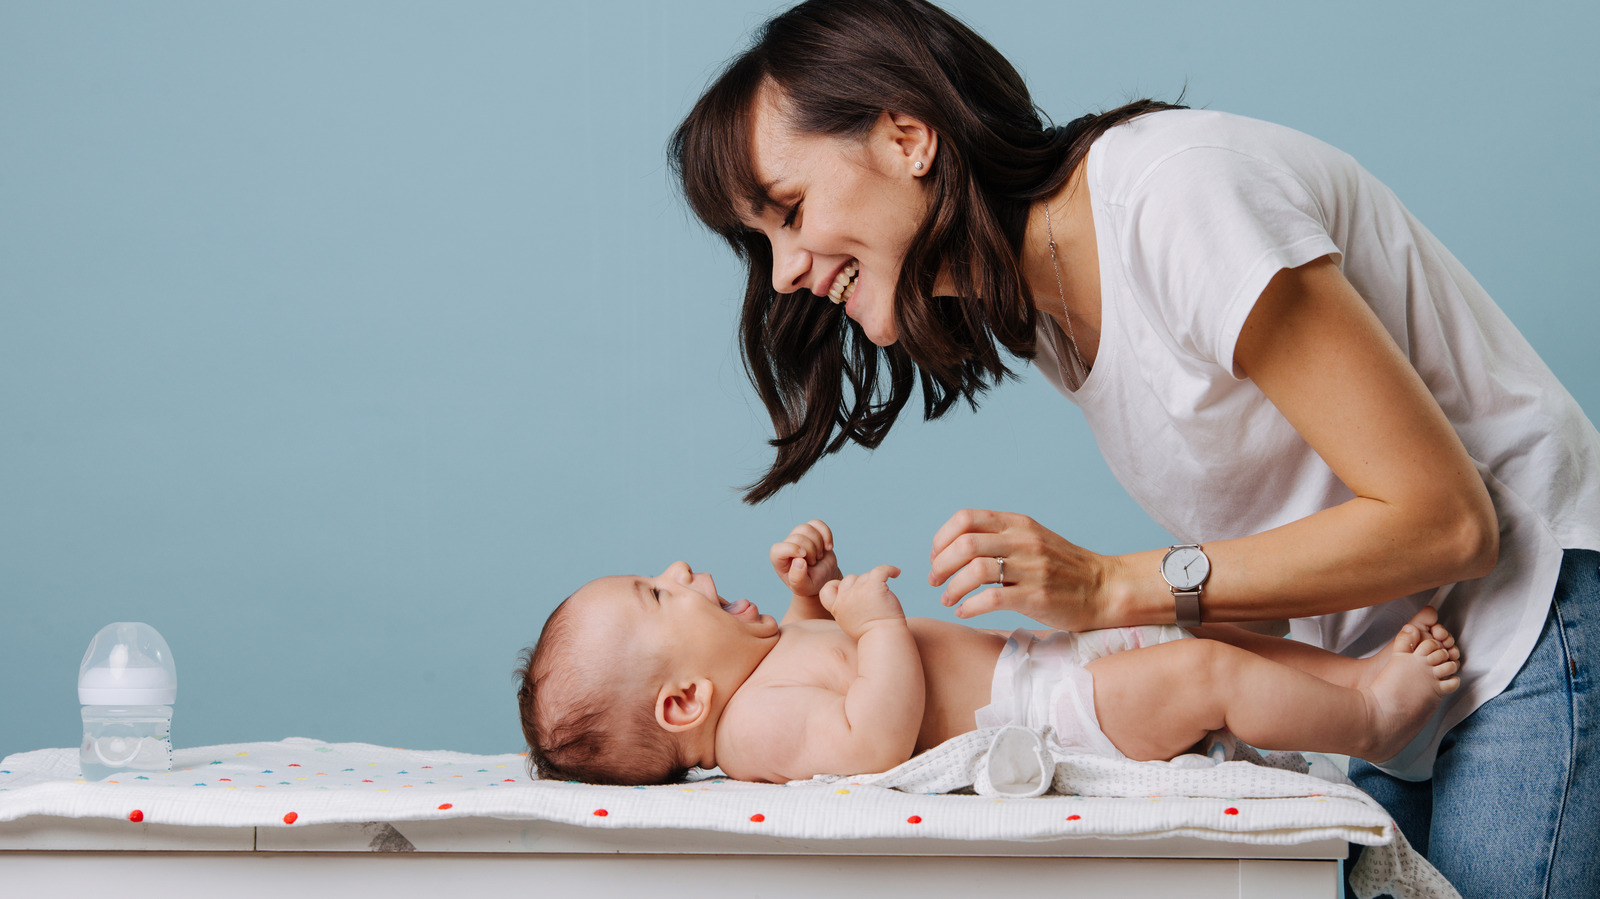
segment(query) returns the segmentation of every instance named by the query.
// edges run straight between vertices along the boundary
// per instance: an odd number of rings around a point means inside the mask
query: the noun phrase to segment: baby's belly
[[[1005,642],[1007,633],[973,628],[957,623],[935,619],[913,618],[907,620],[921,656],[926,688],[925,710],[916,748],[920,752],[975,728],[975,711],[989,704],[994,667]]]

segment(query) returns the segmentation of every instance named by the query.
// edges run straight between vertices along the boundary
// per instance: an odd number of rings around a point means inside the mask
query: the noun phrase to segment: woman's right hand
[[[1113,620],[1102,591],[1111,573],[1110,559],[1073,544],[1023,514],[965,508],[952,516],[934,535],[931,554],[930,585],[945,587],[941,600],[946,607],[961,603],[955,612],[962,619],[1001,609],[1016,611],[1044,625],[1064,630],[1081,631],[1126,623]]]

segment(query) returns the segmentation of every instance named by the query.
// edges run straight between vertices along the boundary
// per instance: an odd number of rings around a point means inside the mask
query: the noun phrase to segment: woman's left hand
[[[961,603],[955,612],[962,619],[1001,609],[1013,610],[1046,625],[1063,630],[1082,631],[1115,624],[1099,590],[1107,579],[1110,559],[1077,546],[1022,514],[965,508],[951,517],[937,532],[932,543],[930,585],[945,585],[942,601],[946,607]]]

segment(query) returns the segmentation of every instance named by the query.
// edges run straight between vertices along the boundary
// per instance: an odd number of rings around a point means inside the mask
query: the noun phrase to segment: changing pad
[[[79,777],[76,749],[48,749],[16,754],[0,762],[0,822],[29,816],[90,817],[193,826],[297,827],[315,824],[481,817],[542,820],[599,828],[682,828],[812,839],[907,837],[983,840],[1193,837],[1234,842],[1285,845],[1335,837],[1367,846],[1395,846],[1398,833],[1382,808],[1354,787],[1236,761],[1194,770],[1169,763],[1080,758],[1094,771],[1094,785],[1075,795],[1044,795],[1027,798],[951,794],[908,782],[896,789],[881,775],[765,786],[712,776],[685,783],[646,787],[612,787],[531,779],[524,755],[477,755],[292,738],[277,742],[247,743],[175,750],[173,771],[88,782]],[[912,760],[923,771],[961,766],[978,771],[996,734],[976,731]]]

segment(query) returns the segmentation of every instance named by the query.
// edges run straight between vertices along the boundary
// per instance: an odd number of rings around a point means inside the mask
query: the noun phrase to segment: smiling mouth
[[[837,305],[848,301],[854,292],[859,271],[859,262],[853,259],[838,275],[830,288],[828,295],[831,302]]]

